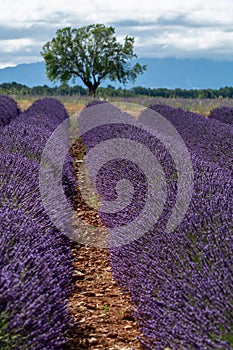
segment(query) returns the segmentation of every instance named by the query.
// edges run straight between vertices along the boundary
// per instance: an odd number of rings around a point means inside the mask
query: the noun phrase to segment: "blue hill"
[[[217,89],[226,86],[233,86],[233,61],[216,61],[204,59],[183,59],[167,58],[161,59],[145,58],[141,58],[136,61],[142,64],[147,64],[147,71],[136,80],[135,84],[130,83],[126,85],[126,89],[135,86],[142,86],[154,88],[158,87],[191,89],[194,88],[200,89],[209,88]],[[16,81],[14,82],[24,84],[30,87],[40,85],[54,86],[54,84],[50,82],[46,76],[45,66],[43,62],[36,62],[38,63],[22,64],[12,67],[7,67],[0,70],[0,83]],[[117,83],[113,83],[107,80],[101,85],[104,86],[110,84],[116,87],[125,87],[121,84]],[[77,79],[75,84],[84,86],[80,79]]]
[[[0,70],[0,83],[9,82],[15,82],[23,84],[28,86],[31,87],[39,85],[44,85],[53,86],[49,80],[46,76],[46,74],[45,67],[43,62],[39,62],[35,63],[25,64],[20,64],[16,66],[12,67],[8,67],[1,69]]]

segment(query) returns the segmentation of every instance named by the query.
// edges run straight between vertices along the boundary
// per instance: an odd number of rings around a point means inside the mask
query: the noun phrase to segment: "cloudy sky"
[[[0,68],[11,66],[21,63],[37,62],[42,60],[40,53],[43,44],[51,39],[55,34],[57,29],[67,26],[78,27],[94,23],[102,23],[115,26],[117,36],[120,40],[126,35],[131,35],[135,37],[135,51],[139,57],[210,58],[216,60],[233,60],[233,0],[227,0],[119,0],[113,1],[107,0],[0,0]]]

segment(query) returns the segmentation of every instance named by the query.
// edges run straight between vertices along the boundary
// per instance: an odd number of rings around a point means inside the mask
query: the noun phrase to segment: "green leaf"
[[[146,70],[146,66],[136,63],[132,68],[129,61],[137,57],[133,52],[134,44],[134,37],[126,36],[123,44],[117,42],[115,35],[115,30],[113,26],[108,27],[103,24],[93,24],[84,27],[76,28],[67,27],[57,30],[55,37],[44,45],[41,52],[45,62],[47,76],[52,81],[61,81],[62,84],[65,84],[72,79],[80,78],[88,88],[90,93],[95,94],[96,90],[103,80],[108,78],[112,81],[118,81],[125,84],[130,80],[134,82],[139,74],[141,74]]]

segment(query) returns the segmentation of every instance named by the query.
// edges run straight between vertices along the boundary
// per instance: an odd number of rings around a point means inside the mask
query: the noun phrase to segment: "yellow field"
[[[233,105],[233,101],[228,99],[198,99],[166,98],[152,98],[148,97],[142,98],[131,98],[109,97],[108,102],[112,103],[123,111],[128,113],[135,117],[139,114],[141,110],[148,106],[152,104],[156,104],[160,103],[169,105],[176,108],[181,108],[189,111],[198,113],[207,116],[210,112],[212,110],[218,107],[226,105]],[[75,113],[80,112],[84,108],[86,104],[92,100],[92,98],[86,96],[82,97],[78,96],[53,96],[62,102],[66,108],[70,116],[74,115]],[[18,103],[21,109],[21,110],[25,110],[36,100],[43,97],[41,96],[34,97],[26,96],[12,96]]]
[[[64,105],[67,110],[69,115],[73,115],[73,114],[82,110],[85,106],[85,105],[82,101],[74,103],[75,102],[64,101],[66,102],[61,101]],[[17,102],[21,110],[23,111],[30,107],[30,106],[33,102],[37,100],[37,98],[31,99],[16,99]]]

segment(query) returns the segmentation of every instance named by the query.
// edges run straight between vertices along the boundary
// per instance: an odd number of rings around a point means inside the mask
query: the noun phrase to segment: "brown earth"
[[[107,249],[76,243],[73,244],[74,267],[75,268],[73,276],[75,287],[68,306],[73,317],[74,325],[71,326],[67,337],[69,343],[65,346],[65,350],[77,350],[85,349],[96,350],[100,349],[111,350],[140,350],[144,349],[141,345],[138,337],[141,336],[137,322],[133,316],[133,311],[135,307],[131,300],[128,292],[122,290],[112,277],[112,271],[109,262],[109,254]],[[85,242],[87,242],[87,234],[85,237],[85,227],[86,223],[94,225],[97,229],[102,226],[96,210],[89,207],[83,199],[81,193],[76,196],[77,214],[73,222],[78,221],[78,233],[83,232]],[[85,149],[78,140],[74,145],[72,149],[74,160],[81,160],[85,154]],[[79,171],[80,166],[80,162],[74,161],[76,176]],[[86,180],[78,178],[79,184]]]
[[[112,277],[111,269],[109,265],[107,250],[93,247],[78,246],[73,249],[75,271],[74,276],[75,284],[75,288],[71,297],[69,307],[75,323],[70,329],[68,336],[69,342],[65,349],[73,350],[84,349],[128,350],[133,349],[138,350],[143,349],[140,342],[137,338],[140,334],[136,321],[132,315],[134,307],[127,292],[122,291]]]

